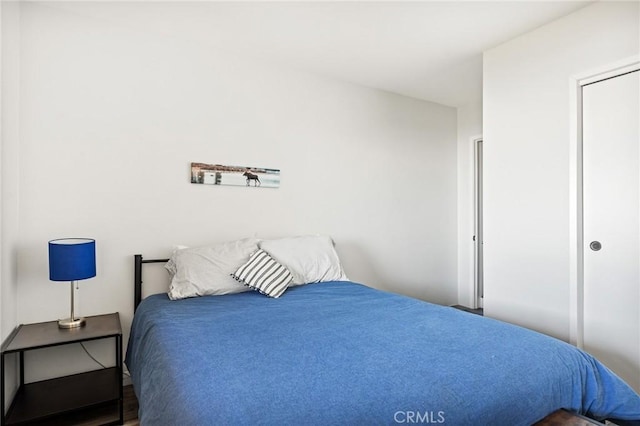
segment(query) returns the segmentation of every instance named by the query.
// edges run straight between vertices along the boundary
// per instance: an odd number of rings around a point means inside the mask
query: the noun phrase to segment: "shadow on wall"
[[[346,242],[342,241],[337,243],[335,247],[340,259],[343,268],[349,280],[383,290],[391,291],[390,287],[384,283],[390,283],[387,277],[382,276],[379,269],[377,269],[372,257],[364,247],[354,242]]]
[[[411,271],[404,270],[397,274],[392,271],[398,271],[401,266],[392,264],[393,260],[382,258],[378,255],[376,260],[376,256],[364,246],[354,242],[341,242],[336,242],[336,248],[343,268],[349,280],[374,288],[438,304],[449,305],[457,303],[457,299],[446,294],[446,289],[451,287],[448,282],[439,282],[430,277],[416,265],[417,270]]]

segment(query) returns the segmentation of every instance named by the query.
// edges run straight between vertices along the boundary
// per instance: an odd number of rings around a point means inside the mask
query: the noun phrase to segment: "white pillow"
[[[168,262],[164,266],[167,271],[169,272],[170,276],[171,280],[172,279],[176,272],[176,268],[175,264],[173,260],[175,252],[179,250],[182,250],[190,247],[182,245],[177,245],[172,247],[172,255]]]
[[[291,272],[293,279],[289,287],[302,284],[332,281],[343,281],[348,280],[342,268],[331,238],[327,236],[300,236],[271,240],[262,240],[259,244],[260,248],[267,252],[277,261],[283,265]]]
[[[206,247],[190,248],[175,251],[165,267],[170,273],[175,270],[169,289],[168,295],[171,300],[176,300],[191,297],[209,295],[222,295],[243,292],[251,289],[233,279],[230,275],[248,260],[250,255],[258,249],[258,239],[252,238],[247,238]]]

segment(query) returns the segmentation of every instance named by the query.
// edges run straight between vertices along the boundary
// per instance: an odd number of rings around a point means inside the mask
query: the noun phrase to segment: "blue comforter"
[[[165,294],[148,297],[140,305],[133,322],[126,360],[140,405],[141,425],[312,425],[340,425],[416,423],[463,425],[530,425],[561,407],[598,419],[610,418],[640,420],[640,396],[594,358],[566,343],[520,327],[347,282],[331,282],[290,288],[280,299],[270,299],[256,292],[170,301]]]

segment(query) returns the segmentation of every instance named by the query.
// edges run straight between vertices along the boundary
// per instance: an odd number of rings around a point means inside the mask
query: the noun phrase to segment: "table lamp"
[[[74,285],[75,281],[96,277],[95,245],[95,240],[83,238],[67,238],[53,240],[48,242],[49,252],[49,264],[50,280],[55,281],[70,281],[71,295],[71,310],[70,317],[66,319],[62,319],[58,321],[59,328],[68,329],[84,326],[85,322],[84,318],[75,318],[74,313]]]

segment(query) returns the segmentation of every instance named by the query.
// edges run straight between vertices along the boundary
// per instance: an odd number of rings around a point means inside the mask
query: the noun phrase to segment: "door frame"
[[[569,329],[570,343],[580,348],[584,347],[584,246],[583,223],[583,175],[582,148],[583,144],[582,125],[582,90],[583,86],[602,80],[613,78],[634,71],[640,70],[640,55],[634,55],[623,60],[583,73],[570,77],[570,105],[569,178],[569,228],[569,249],[570,260],[569,291],[570,302],[569,311],[570,318]]]
[[[484,278],[483,245],[483,181],[482,177],[483,173],[483,140],[482,136],[473,137],[474,167],[474,201],[473,205],[474,209],[474,235],[473,239],[474,243],[473,270],[474,270],[473,291],[473,308],[483,308]]]

